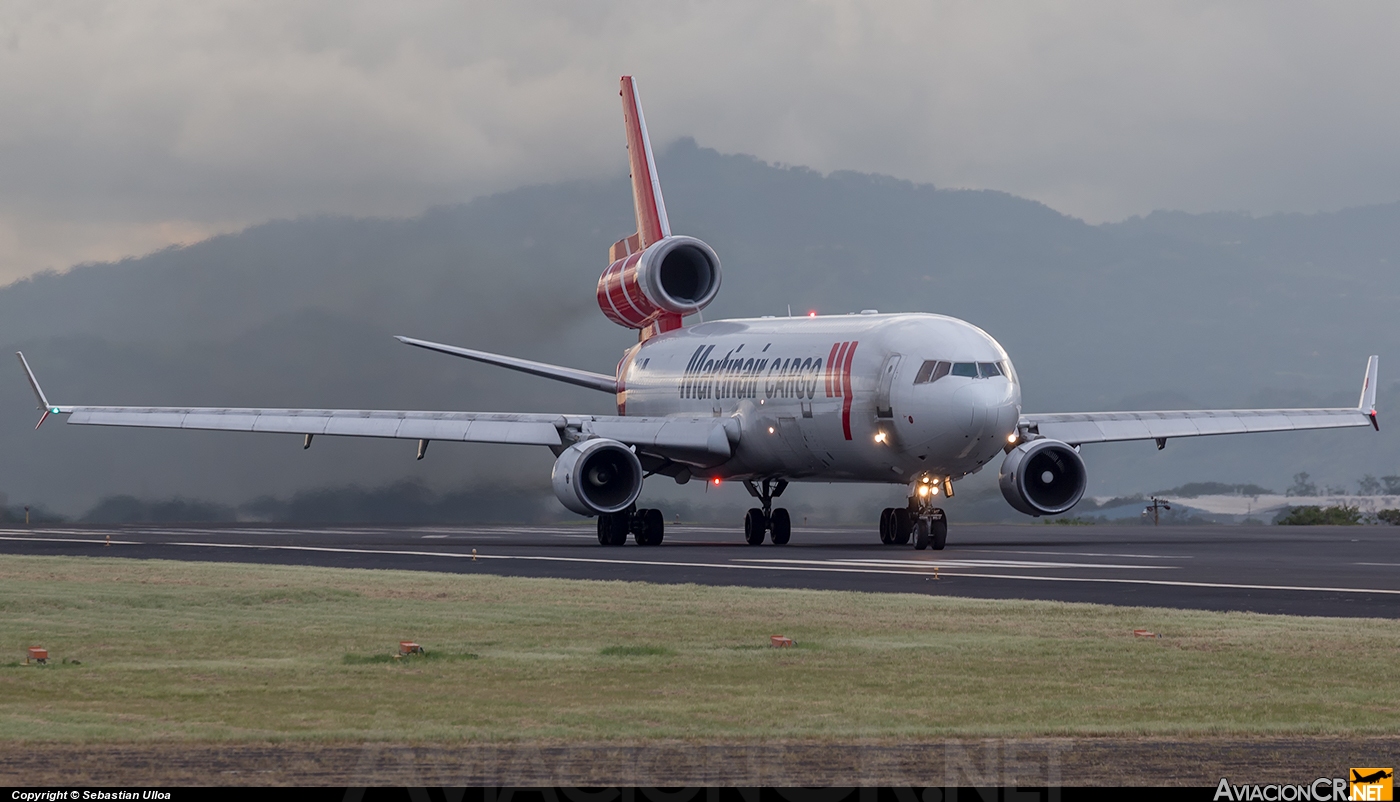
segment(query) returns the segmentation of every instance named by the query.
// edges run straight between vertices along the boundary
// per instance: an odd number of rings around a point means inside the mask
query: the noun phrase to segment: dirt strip
[[[568,744],[557,743],[419,744],[370,743],[176,743],[80,744],[0,741],[0,784],[33,786],[60,785],[298,785],[523,786],[866,785],[933,786],[956,785],[1216,785],[1223,776],[1233,783],[1309,783],[1319,777],[1345,777],[1351,766],[1392,766],[1400,754],[1400,736],[1377,737],[1076,738],[957,740],[921,742],[774,742],[731,744],[677,742]]]

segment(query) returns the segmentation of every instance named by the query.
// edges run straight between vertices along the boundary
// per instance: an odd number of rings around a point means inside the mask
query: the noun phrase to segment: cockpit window
[[[928,360],[923,362],[914,380],[914,384],[923,384],[933,382],[949,374],[950,363],[944,361]]]
[[[979,377],[977,363],[967,362],[969,363],[953,363],[951,370],[951,375],[965,377],[975,378]]]
[[[986,363],[978,363],[979,372],[982,378],[987,378],[1004,375],[997,363],[988,362]]]

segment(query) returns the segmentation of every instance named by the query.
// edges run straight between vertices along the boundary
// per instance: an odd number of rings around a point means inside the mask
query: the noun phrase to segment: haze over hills
[[[661,155],[659,168],[674,229],[709,241],[724,262],[724,286],[705,318],[796,312],[931,311],[962,317],[986,329],[1008,349],[1022,377],[1027,411],[1355,404],[1367,354],[1381,354],[1380,434],[1358,430],[1172,441],[1160,454],[1149,442],[1085,448],[1094,496],[1128,493],[1198,481],[1252,482],[1280,489],[1303,469],[1323,483],[1349,484],[1363,473],[1400,473],[1394,430],[1385,423],[1400,388],[1400,334],[1391,317],[1400,295],[1400,203],[1312,215],[1188,214],[1165,212],[1094,227],[1034,202],[997,192],[937,189],[879,176],[777,167],[743,156],[722,155],[683,139]],[[281,221],[136,259],[37,276],[0,289],[0,343],[27,353],[52,400],[67,403],[237,405],[612,412],[611,397],[401,346],[391,335],[404,334],[608,372],[635,335],[610,323],[596,309],[592,291],[612,241],[634,230],[628,181],[616,180],[529,187],[401,220],[322,218]],[[544,496],[552,457],[546,449],[435,444],[425,461],[413,461],[413,444],[325,438],[305,453],[297,436],[107,430],[50,423],[33,433],[32,398],[16,364],[0,386],[0,487],[10,498],[76,514],[106,495],[183,496],[225,503],[351,483],[374,487],[410,478],[437,490],[494,493],[513,486]],[[653,482],[643,492],[700,504],[717,499],[700,487]],[[723,488],[718,497],[737,511],[748,505],[740,489]],[[802,498],[866,498],[818,486]]]

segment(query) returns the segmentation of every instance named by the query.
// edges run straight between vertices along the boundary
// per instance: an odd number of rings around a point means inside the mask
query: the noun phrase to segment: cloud
[[[825,170],[875,171],[939,185],[1003,189],[1097,222],[1161,208],[1309,211],[1397,199],[1399,109],[1388,101],[1400,61],[1392,42],[1400,7],[1387,3],[895,2],[877,5],[813,0],[678,2],[569,2],[465,3],[442,0],[182,3],[168,0],[9,0],[0,26],[0,281],[82,260],[107,259],[276,217],[323,213],[396,216],[526,183],[616,175],[625,169],[615,79],[624,72],[638,75],[655,140],[694,136],[702,145]]]

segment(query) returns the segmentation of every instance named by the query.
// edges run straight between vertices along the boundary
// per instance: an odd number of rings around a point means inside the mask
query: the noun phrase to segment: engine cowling
[[[643,250],[614,261],[602,274],[597,285],[597,301],[604,314],[615,323],[629,328],[642,329],[664,316],[693,314],[708,305],[718,293],[722,276],[719,258],[713,249],[701,240],[685,236],[670,236],[659,240]]]
[[[1059,514],[1068,511],[1080,500],[1087,486],[1087,470],[1079,453],[1071,446],[1063,442],[1049,439],[1039,439],[1024,443],[1009,452],[1002,464],[999,476],[999,485],[1006,500],[1018,511],[1034,516]]]
[[[557,457],[552,473],[552,485],[557,498],[567,508],[582,515],[594,515],[621,512],[635,502],[642,488],[644,473],[639,460],[631,449],[617,441],[605,439],[592,439],[571,446]]]

